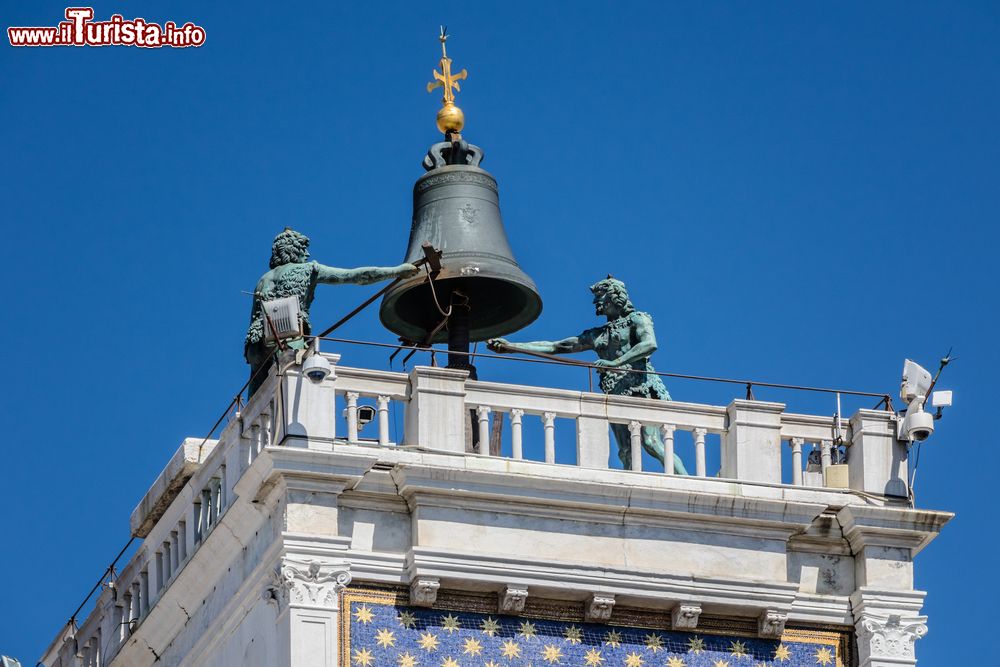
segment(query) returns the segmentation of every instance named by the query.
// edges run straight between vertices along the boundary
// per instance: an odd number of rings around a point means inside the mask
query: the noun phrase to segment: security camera
[[[315,383],[319,383],[325,380],[331,373],[331,367],[328,361],[322,356],[318,354],[313,354],[306,359],[303,365],[303,371],[310,380]]]
[[[908,408],[902,424],[902,432],[906,440],[919,442],[925,440],[933,434],[934,430],[934,418],[932,414],[923,411],[922,405],[915,402]]]
[[[900,398],[908,404],[905,415],[900,425],[900,439],[917,442],[926,440],[934,431],[934,417],[923,409],[929,391],[933,384],[932,376],[927,370],[907,358],[904,363],[901,383]]]
[[[359,427],[361,427],[375,420],[377,414],[376,409],[372,406],[365,405],[357,407],[357,419]]]

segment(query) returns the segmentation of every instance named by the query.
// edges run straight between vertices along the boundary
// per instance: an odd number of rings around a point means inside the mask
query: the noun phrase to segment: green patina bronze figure
[[[490,348],[498,352],[535,352],[551,354],[563,354],[594,350],[600,359],[594,364],[600,368],[600,387],[605,394],[670,400],[669,393],[650,362],[650,357],[657,347],[651,315],[636,310],[629,297],[624,283],[610,276],[591,286],[596,314],[607,318],[607,324],[587,330],[576,336],[557,341],[541,341],[525,343],[511,343],[501,337],[487,342]],[[618,446],[618,456],[627,470],[631,468],[631,445],[629,429],[625,424],[611,424]],[[642,447],[663,464],[664,445],[658,428],[643,426],[642,431]],[[681,459],[674,455],[674,469],[677,474],[688,474]],[[618,368],[628,368],[638,372],[626,372]]]
[[[266,377],[266,370],[261,369],[270,366],[273,361],[275,346],[265,340],[265,320],[261,306],[262,302],[293,296],[298,298],[304,334],[310,334],[309,308],[314,298],[316,284],[370,284],[389,279],[413,276],[420,270],[412,264],[405,263],[394,267],[364,267],[349,269],[330,267],[308,259],[309,238],[289,228],[285,228],[273,241],[269,271],[260,278],[255,289],[249,327],[245,339],[245,357],[251,368],[250,394],[254,393]],[[306,346],[303,338],[284,341],[293,349],[301,349]]]

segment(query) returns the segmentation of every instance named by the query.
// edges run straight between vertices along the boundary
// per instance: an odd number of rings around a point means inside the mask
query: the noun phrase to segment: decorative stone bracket
[[[921,616],[904,618],[900,615],[884,615],[864,614],[857,624],[858,643],[860,663],[863,667],[881,665],[883,660],[894,665],[916,665],[914,646],[916,640],[922,638],[927,632],[926,617]]]
[[[519,614],[523,612],[528,594],[528,587],[521,585],[508,585],[499,594],[498,613],[505,614]]]
[[[772,609],[765,609],[758,618],[758,633],[760,637],[777,639],[783,635],[788,617],[787,613]]]
[[[588,622],[606,622],[610,620],[615,602],[615,595],[606,593],[593,593],[585,607],[585,620]]]
[[[410,589],[410,604],[423,607],[432,607],[435,603],[440,585],[439,579],[435,577],[418,577],[411,582]]]
[[[290,606],[334,610],[338,609],[340,591],[352,581],[348,563],[340,562],[324,562],[317,560],[299,560],[292,558],[283,558],[273,572],[264,592],[265,599],[276,604],[280,613]]]
[[[687,603],[683,603],[674,608],[671,614],[672,630],[693,630],[697,627],[702,608],[700,604]]]

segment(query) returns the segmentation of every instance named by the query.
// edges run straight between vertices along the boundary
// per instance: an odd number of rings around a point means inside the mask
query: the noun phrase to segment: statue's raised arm
[[[309,238],[287,227],[273,241],[270,268],[259,280],[254,291],[250,322],[245,341],[245,357],[251,368],[250,394],[254,393],[266,376],[266,367],[272,363],[275,347],[266,341],[262,303],[275,299],[294,296],[298,298],[304,334],[308,335],[311,331],[309,312],[317,284],[370,284],[390,279],[413,276],[419,269],[410,263],[391,267],[364,267],[349,269],[330,267],[308,259]],[[290,348],[301,349],[306,345],[303,337],[286,341]]]
[[[606,324],[585,331],[577,336],[555,341],[539,341],[527,343],[513,343],[501,338],[488,341],[489,348],[498,352],[533,352],[549,354],[564,354],[594,349],[599,358],[594,364],[601,368],[600,387],[606,394],[670,400],[670,395],[650,362],[650,357],[658,349],[652,318],[649,314],[635,310],[624,283],[609,276],[591,286],[596,315],[607,318]],[[658,429],[654,427],[642,427],[643,448],[662,463],[664,456],[664,446]],[[619,450],[619,456],[625,468],[631,468],[631,447],[628,427],[623,424],[611,424]],[[680,458],[675,455],[674,469],[677,474],[687,474]]]

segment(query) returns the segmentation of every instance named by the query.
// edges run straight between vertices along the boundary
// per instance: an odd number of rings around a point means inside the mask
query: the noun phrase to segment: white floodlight
[[[929,390],[932,384],[932,378],[931,373],[918,364],[906,358],[903,369],[900,396],[903,401],[909,403],[918,396],[926,397]]]
[[[278,340],[301,337],[303,333],[298,297],[292,296],[263,302],[261,305],[264,317],[265,340],[272,343]]]

